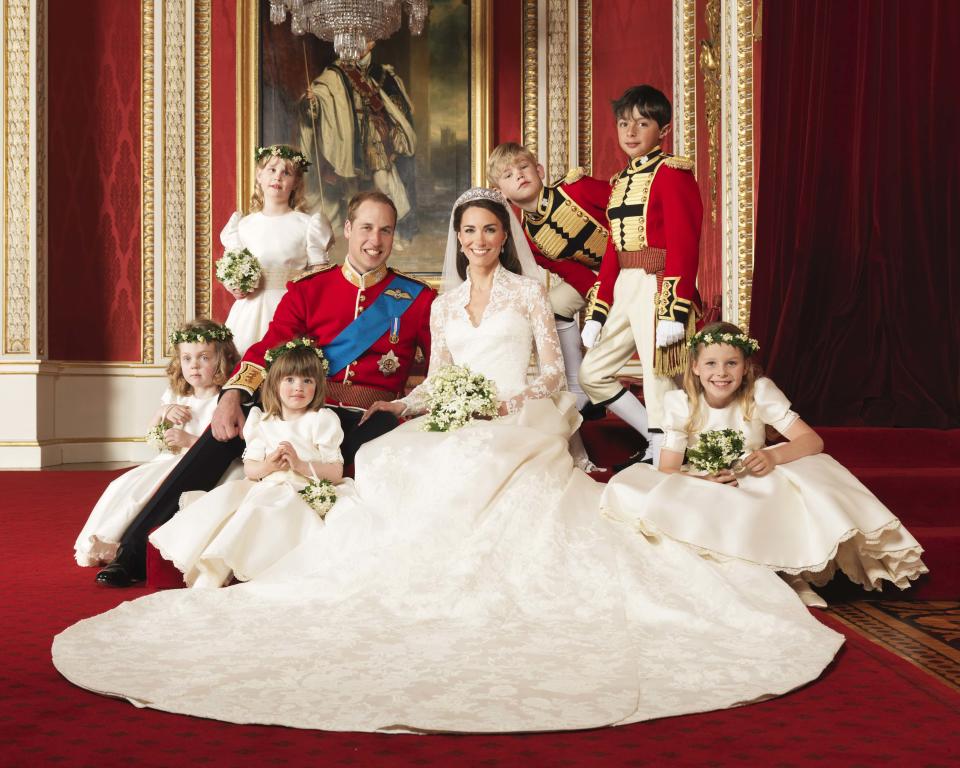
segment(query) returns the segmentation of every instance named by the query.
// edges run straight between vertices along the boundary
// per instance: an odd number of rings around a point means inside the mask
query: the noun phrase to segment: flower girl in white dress
[[[236,300],[230,310],[226,324],[234,333],[236,346],[242,357],[248,347],[262,338],[285,291],[287,283],[302,272],[329,262],[327,252],[333,246],[334,236],[329,221],[320,213],[309,215],[298,210],[304,195],[304,174],[310,164],[301,153],[285,144],[258,148],[255,189],[251,201],[251,214],[242,217],[238,211],[233,214],[219,236],[226,251],[249,250],[259,262],[262,276],[258,287],[247,293],[230,289]]]
[[[230,579],[231,574],[243,582],[255,577],[325,524],[301,494],[312,478],[340,484],[341,493],[353,481],[343,481],[343,460],[339,449],[344,435],[336,413],[323,407],[325,390],[325,358],[310,338],[293,340],[267,352],[268,373],[263,390],[263,411],[253,407],[242,430],[245,442],[244,471],[247,479],[234,480],[206,494],[184,494],[182,511],[150,535],[149,539],[184,575],[186,584],[193,587],[221,587]]]
[[[187,324],[172,333],[170,339],[174,352],[167,369],[169,386],[161,397],[161,405],[151,421],[148,439],[157,443],[162,450],[154,459],[131,470],[111,482],[95,506],[75,543],[75,560],[82,566],[93,566],[113,561],[122,534],[150,498],[157,487],[175,467],[184,454],[196,441],[211,420],[221,386],[227,379],[239,360],[230,330],[209,320],[200,319]]]
[[[881,581],[889,580],[902,589],[927,570],[920,558],[923,549],[888,508],[838,462],[822,452],[823,440],[791,408],[791,403],[770,379],[764,377],[752,356],[759,344],[730,323],[715,323],[692,337],[683,390],[668,393],[664,401],[666,438],[659,469],[638,465],[617,474],[607,486],[602,505],[610,516],[634,523],[645,535],[664,535],[694,547],[704,555],[765,565],[783,573],[805,601],[813,605],[826,605],[806,584],[824,585],[838,569],[868,590],[881,588]],[[731,468],[704,475],[683,467],[685,451],[696,446],[706,432],[725,429],[742,432],[746,457]],[[767,424],[782,434],[787,442],[764,449]]]

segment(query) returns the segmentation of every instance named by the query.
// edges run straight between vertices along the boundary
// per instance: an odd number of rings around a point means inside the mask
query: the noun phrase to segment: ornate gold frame
[[[259,0],[237,0],[236,70],[237,76],[237,209],[244,210],[254,183],[254,155],[259,134],[258,118],[259,62]],[[487,2],[483,0],[475,0],[470,3],[471,19],[471,51],[470,55],[471,101],[470,127],[471,131],[471,176],[473,185],[484,184],[486,159],[491,147],[492,131],[492,62],[493,42],[492,13]]]

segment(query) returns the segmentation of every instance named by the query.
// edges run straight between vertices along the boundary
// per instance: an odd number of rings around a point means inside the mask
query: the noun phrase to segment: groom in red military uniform
[[[243,449],[241,434],[247,406],[251,405],[265,374],[264,352],[296,336],[314,337],[330,363],[326,400],[340,418],[345,435],[341,448],[346,465],[352,463],[359,446],[397,426],[396,417],[380,411],[360,425],[364,409],[377,400],[392,400],[401,395],[418,347],[430,358],[429,315],[435,292],[424,284],[387,267],[397,220],[395,207],[388,196],[376,191],[358,194],[350,202],[344,234],[348,242],[348,255],[342,267],[331,266],[290,283],[263,340],[251,346],[225,387],[209,428],[178,464],[124,534],[115,561],[97,573],[98,583],[122,588],[144,578],[147,535],[176,514],[181,493],[193,490],[210,490]]]

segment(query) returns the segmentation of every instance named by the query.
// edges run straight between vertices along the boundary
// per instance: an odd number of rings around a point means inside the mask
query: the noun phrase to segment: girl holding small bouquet
[[[683,388],[665,395],[665,438],[659,470],[636,465],[613,477],[605,492],[602,507],[614,517],[634,521],[648,535],[665,535],[719,559],[734,558],[768,566],[782,573],[808,604],[824,604],[807,584],[824,585],[838,569],[868,590],[879,589],[886,579],[902,589],[927,570],[920,558],[923,549],[893,514],[845,468],[823,452],[822,438],[791,409],[791,403],[770,379],[764,377],[753,356],[759,345],[734,325],[715,322],[692,337]],[[784,435],[786,442],[765,448],[767,425]]]
[[[75,544],[75,557],[80,566],[92,566],[112,561],[124,531],[150,498],[157,487],[173,469],[183,455],[196,441],[211,420],[220,390],[239,360],[230,329],[209,320],[201,319],[186,324],[171,334],[170,340],[174,353],[167,369],[169,385],[161,398],[161,405],[150,422],[147,440],[159,448],[160,452],[154,459],[122,475],[110,483],[92,511]]]
[[[321,213],[309,215],[298,210],[304,196],[304,174],[310,165],[303,154],[286,145],[257,148],[255,186],[251,201],[251,213],[245,217],[235,211],[219,236],[226,252],[217,265],[217,276],[236,299],[225,323],[234,333],[241,357],[249,346],[262,338],[284,293],[288,282],[302,272],[329,263],[327,253],[335,238],[329,222]]]
[[[343,483],[343,459],[339,448],[344,436],[337,415],[324,407],[326,359],[310,338],[298,338],[267,351],[267,375],[262,392],[262,409],[252,408],[243,428],[245,479],[227,483],[206,494],[184,494],[181,512],[150,535],[150,541],[184,573],[185,582],[191,587],[221,587],[233,576],[242,582],[255,577],[323,526],[323,517],[332,505]]]

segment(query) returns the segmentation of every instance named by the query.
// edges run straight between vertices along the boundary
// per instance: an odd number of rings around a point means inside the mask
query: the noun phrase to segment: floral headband
[[[215,324],[211,327],[201,327],[191,326],[181,330],[175,330],[170,334],[169,339],[171,346],[176,346],[182,343],[210,343],[216,341],[225,341],[230,340],[234,337],[232,331],[224,325]]]
[[[312,165],[301,152],[296,151],[285,145],[273,145],[266,147],[257,147],[255,154],[255,159],[258,162],[267,157],[279,157],[295,163],[303,173]]]
[[[702,331],[689,338],[688,345],[691,350],[695,350],[698,345],[727,344],[741,349],[747,358],[759,350],[759,342],[743,333],[720,332],[714,331]]]
[[[318,347],[313,339],[308,337],[302,337],[293,339],[270,349],[265,353],[264,358],[267,369],[275,362],[277,358],[290,351],[299,348],[304,348],[312,350],[320,360],[325,374],[329,372],[329,363],[322,350]]]

